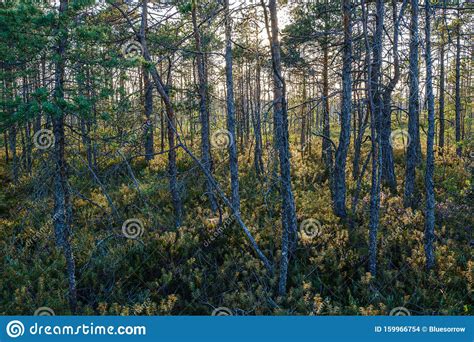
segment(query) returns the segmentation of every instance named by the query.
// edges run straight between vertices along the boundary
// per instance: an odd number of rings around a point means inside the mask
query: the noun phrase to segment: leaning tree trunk
[[[418,144],[417,138],[419,129],[419,73],[418,60],[419,56],[418,49],[419,45],[418,28],[418,18],[419,7],[418,0],[411,0],[411,12],[410,35],[409,70],[409,110],[408,131],[410,142],[407,148],[405,177],[404,200],[405,207],[416,207],[415,183],[416,169],[418,154],[417,148]]]
[[[434,98],[433,94],[432,75],[431,38],[431,15],[430,0],[425,0],[425,42],[426,46],[425,53],[426,77],[426,94],[428,109],[428,124],[426,168],[425,179],[426,201],[425,234],[425,245],[426,267],[429,269],[433,268],[435,263],[434,246],[435,205],[434,186],[434,153],[433,149],[435,130]]]
[[[352,34],[351,11],[351,4],[350,0],[344,0],[342,3],[342,14],[344,33],[343,58],[342,83],[341,125],[341,128],[338,147],[335,154],[334,177],[334,186],[333,201],[334,213],[343,219],[347,216],[346,207],[346,164],[347,154],[350,142],[351,124],[351,112],[352,80],[351,76],[352,54]]]
[[[155,67],[150,67],[148,71],[152,77],[157,90],[164,102],[167,119],[167,134],[169,151],[168,152],[168,168],[169,186],[172,199],[175,218],[175,226],[178,227],[181,225],[182,215],[182,204],[179,192],[177,181],[176,151],[175,136],[175,116],[174,109],[170,100],[167,90],[161,81]],[[149,62],[152,60],[146,45],[146,37],[142,34],[143,30],[138,35],[139,41],[143,49],[143,54],[146,61]],[[144,0],[142,6],[142,27],[145,27],[144,19],[147,15],[148,4],[148,0]]]
[[[197,4],[193,2],[192,9],[192,19],[196,51],[196,57],[198,76],[198,85],[200,100],[201,139],[201,156],[203,165],[206,167],[208,172],[211,173],[212,167],[210,144],[210,137],[209,116],[207,98],[207,86],[204,59],[202,49],[201,38],[197,21]],[[211,210],[216,213],[217,207],[216,199],[213,193],[213,187],[209,180],[207,180],[207,186],[206,190],[210,203]]]
[[[228,148],[231,180],[231,190],[232,194],[231,199],[235,210],[240,211],[239,181],[238,176],[238,163],[237,142],[235,138],[235,116],[234,93],[233,87],[232,60],[232,26],[229,8],[229,0],[225,0],[225,6],[226,15],[225,24],[225,38],[226,42],[225,57],[226,86],[227,88],[227,128],[232,138]]]
[[[71,311],[75,313],[77,306],[77,295],[75,273],[75,261],[70,241],[71,227],[71,206],[68,185],[65,152],[64,109],[64,85],[65,63],[65,54],[67,38],[64,27],[61,27],[65,19],[63,16],[67,10],[68,6],[68,0],[61,0],[59,8],[59,24],[56,34],[60,36],[56,48],[56,55],[58,56],[55,62],[55,72],[54,101],[58,111],[53,114],[52,122],[55,141],[53,154],[54,158],[54,176],[53,180],[54,204],[53,220],[56,243],[64,251],[66,260],[69,286],[69,300]]]
[[[174,124],[174,109],[168,93],[165,89],[165,86],[156,68],[151,62],[152,61],[151,56],[148,50],[146,39],[140,34],[135,31],[135,34],[141,45],[143,50],[143,57],[149,64],[149,71],[158,93],[164,102],[166,111],[169,130],[168,131],[168,138],[173,137],[169,140],[170,146],[170,151],[174,151],[175,147],[174,138],[176,136],[179,145],[192,159],[199,167],[223,201],[225,205],[229,207],[234,215],[238,223],[244,231],[252,246],[252,247],[268,271],[271,276],[273,273],[273,268],[269,260],[261,250],[248,228],[243,221],[239,212],[235,210],[230,201],[229,201],[220,187],[206,167],[188,148],[179,137]],[[128,15],[120,7],[113,3],[114,8],[118,10],[127,21],[129,25],[129,27],[133,29],[133,24]],[[175,154],[169,153],[169,164],[171,159]],[[147,6],[147,0],[143,0],[143,7]],[[170,184],[174,181],[170,176]],[[176,211],[176,202],[175,204],[174,202]]]

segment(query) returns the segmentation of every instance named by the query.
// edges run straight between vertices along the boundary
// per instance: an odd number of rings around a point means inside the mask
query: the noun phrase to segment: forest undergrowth
[[[320,142],[314,140],[310,150],[292,150],[292,174],[299,230],[299,240],[288,278],[288,293],[285,299],[277,296],[278,272],[271,274],[263,267],[231,213],[221,204],[220,215],[210,213],[203,190],[205,178],[182,151],[178,151],[179,182],[185,216],[181,228],[173,228],[171,203],[166,174],[166,155],[157,155],[149,164],[140,158],[125,159],[112,148],[99,164],[97,178],[91,175],[79,154],[72,154],[67,164],[74,172],[69,179],[74,211],[72,226],[72,246],[75,257],[79,315],[208,315],[217,307],[227,307],[235,315],[386,315],[394,308],[403,306],[416,315],[473,315],[474,270],[472,238],[473,212],[472,160],[457,158],[452,151],[437,156],[435,172],[436,196],[436,267],[427,273],[423,248],[424,204],[420,203],[417,210],[403,207],[404,150],[394,150],[398,185],[397,194],[383,188],[381,195],[380,229],[378,233],[378,272],[375,278],[367,270],[370,175],[366,172],[356,213],[344,221],[333,214],[328,179],[320,154]],[[14,185],[4,156],[0,156],[0,227],[0,257],[3,267],[0,273],[0,314],[31,315],[39,307],[49,307],[57,314],[69,314],[65,257],[55,245],[51,216],[52,202],[47,153],[34,161],[39,164],[34,174],[25,175]],[[273,159],[266,158],[266,174],[260,178],[256,176],[250,151],[240,152],[240,190],[242,218],[250,229],[263,252],[270,257],[277,270],[281,232],[279,190],[272,171]],[[224,153],[214,152],[214,174],[221,184],[227,184],[228,171]],[[142,231],[133,240],[122,235],[123,220],[135,220]],[[352,176],[352,163],[347,164],[348,205],[349,209],[356,186]],[[417,172],[417,188],[423,193],[423,164]]]

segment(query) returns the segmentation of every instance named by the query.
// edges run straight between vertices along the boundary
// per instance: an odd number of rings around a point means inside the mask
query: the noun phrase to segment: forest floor
[[[320,158],[320,145],[313,144],[311,153],[292,150],[293,186],[299,225],[310,222],[310,231],[302,230],[297,250],[290,262],[287,298],[276,297],[277,274],[270,276],[252,250],[244,234],[227,210],[223,209],[222,225],[217,214],[212,214],[203,191],[204,177],[182,152],[178,152],[179,181],[185,214],[181,228],[173,228],[173,213],[166,177],[167,154],[158,155],[148,164],[140,158],[132,159],[129,167],[118,155],[111,153],[100,158],[98,180],[91,175],[79,154],[68,154],[70,188],[72,197],[72,245],[76,260],[79,314],[136,315],[208,315],[217,307],[229,308],[236,315],[309,315],[386,315],[394,308],[404,306],[414,315],[474,315],[474,269],[472,241],[473,211],[472,160],[458,159],[451,152],[437,157],[435,174],[436,204],[436,269],[426,272],[423,246],[424,202],[415,211],[402,207],[404,151],[395,151],[396,172],[398,179],[398,195],[383,189],[378,244],[378,274],[373,278],[367,271],[368,210],[370,169],[366,173],[353,228],[333,215],[327,176]],[[0,155],[0,260],[0,315],[30,315],[39,307],[50,307],[57,314],[69,314],[65,259],[55,246],[52,219],[51,173],[48,158],[46,154],[36,160],[35,173],[21,178],[13,185],[11,164],[6,165],[4,155]],[[245,150],[239,156],[242,216],[265,255],[278,266],[281,225],[278,190],[271,176],[273,157],[266,160],[266,174],[260,178],[256,176],[253,165],[253,151]],[[228,193],[228,167],[224,152],[214,153],[214,174]],[[140,235],[134,239],[123,237],[122,228],[124,220],[139,222]],[[348,162],[348,207],[356,186],[352,176],[352,162]],[[417,183],[420,196],[424,198],[423,165],[417,171]]]

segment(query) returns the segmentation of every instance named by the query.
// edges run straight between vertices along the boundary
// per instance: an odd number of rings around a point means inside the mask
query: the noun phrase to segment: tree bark
[[[231,190],[232,194],[231,198],[234,209],[240,212],[239,182],[238,173],[238,161],[237,142],[235,138],[235,113],[232,66],[233,65],[232,56],[232,26],[229,8],[229,0],[224,0],[224,4],[226,13],[225,24],[225,39],[226,43],[225,54],[225,66],[227,95],[227,129],[232,138],[228,148],[231,180]]]
[[[67,176],[67,170],[65,154],[64,109],[64,85],[65,63],[65,53],[67,41],[67,33],[64,33],[65,14],[68,7],[68,0],[61,0],[59,7],[59,22],[56,34],[60,35],[56,49],[57,58],[55,64],[55,75],[54,100],[57,111],[52,117],[53,133],[55,138],[54,151],[54,177],[53,181],[54,195],[54,205],[53,220],[56,243],[64,251],[66,260],[69,288],[69,302],[71,310],[74,313],[77,307],[77,294],[75,274],[75,261],[70,241],[71,229],[71,207]]]
[[[261,120],[261,65],[259,53],[257,50],[256,63],[256,75],[255,98],[255,112],[254,116],[255,126],[254,128],[255,138],[254,164],[257,176],[261,176],[263,174],[264,170],[262,153],[263,147],[262,139]]]
[[[367,87],[368,93],[369,104],[371,115],[371,136],[372,146],[371,150],[372,168],[371,182],[370,205],[369,232],[369,271],[374,278],[377,273],[377,237],[379,222],[380,198],[380,184],[382,161],[382,156],[380,126],[382,114],[382,110],[380,100],[380,77],[382,45],[384,5],[383,0],[376,0],[376,26],[373,46],[374,62],[370,62],[369,44],[368,35],[366,10],[363,2],[362,4],[363,14],[364,36],[367,58],[367,80],[371,80],[371,86]]]
[[[154,156],[154,127],[152,118],[153,110],[153,86],[149,78],[149,72],[143,67],[143,74],[144,94],[145,92],[144,101],[144,108],[145,112],[146,122],[144,126],[144,138],[145,160],[148,161],[152,160]],[[143,16],[143,20],[141,30],[141,34],[146,37],[147,23],[147,9],[146,12]]]
[[[212,174],[212,165],[210,145],[210,137],[209,116],[207,98],[207,86],[204,59],[202,51],[201,37],[197,23],[197,4],[193,2],[192,7],[192,21],[194,32],[195,46],[197,55],[196,57],[198,76],[198,85],[200,100],[201,139],[201,156],[203,165],[208,168],[208,172]],[[217,203],[212,190],[212,184],[207,180],[207,187],[206,189],[212,212],[216,212],[217,208]]]
[[[346,208],[346,164],[347,154],[350,142],[351,125],[352,89],[352,79],[351,75],[352,57],[352,41],[351,4],[351,0],[343,0],[342,5],[342,14],[344,33],[343,58],[342,83],[341,123],[341,128],[338,147],[335,154],[334,177],[334,185],[333,204],[335,216],[336,215],[344,219],[347,215]]]
[[[282,211],[282,245],[280,265],[280,270],[279,285],[278,289],[281,296],[285,296],[287,281],[289,261],[289,257],[296,247],[297,237],[297,231],[296,210],[291,185],[290,154],[289,150],[288,119],[285,82],[282,75],[281,60],[281,53],[279,37],[279,30],[277,13],[276,0],[270,0],[268,5],[270,14],[271,32],[271,44],[274,90],[274,95],[273,102],[274,106],[275,138],[279,156],[281,187]],[[266,15],[266,10],[264,5],[265,13]]]
[[[323,63],[322,67],[323,97],[322,105],[323,113],[323,136],[330,138],[329,102],[329,81],[328,77],[329,69],[329,43],[325,40],[322,47],[323,49]],[[333,167],[332,145],[328,138],[323,138],[322,143],[322,158],[329,173],[331,192],[333,188],[331,171]]]
[[[392,0],[393,17],[394,27],[392,52],[394,60],[394,76],[389,82],[382,96],[382,121],[381,125],[382,157],[382,180],[390,189],[395,194],[397,185],[396,179],[392,145],[390,141],[392,131],[391,126],[391,96],[400,78],[400,66],[398,53],[399,31],[400,23],[408,0],[405,0],[402,4],[399,15],[397,15],[397,4],[396,0]]]
[[[434,101],[432,79],[431,35],[431,11],[430,0],[425,0],[425,43],[426,87],[426,93],[428,109],[428,126],[426,167],[425,180],[426,202],[425,225],[425,247],[426,265],[427,269],[433,268],[435,263],[434,246],[435,206],[434,183],[434,150],[433,152],[435,130],[434,125],[435,118],[434,107]]]
[[[461,23],[458,10],[458,20],[456,28],[456,50],[455,73],[455,130],[456,150],[456,154],[460,157],[462,153],[461,140],[461,97],[460,82],[461,78],[460,74],[461,54],[461,45],[460,41],[461,31]]]
[[[175,147],[174,140],[174,136],[176,136],[179,145],[187,153],[203,172],[206,177],[223,201],[232,211],[239,225],[242,227],[254,250],[270,274],[273,274],[273,267],[268,259],[261,250],[248,228],[243,221],[239,212],[234,209],[230,201],[229,201],[220,187],[206,167],[187,147],[181,140],[177,132],[173,122],[174,121],[169,119],[174,117],[174,110],[168,93],[166,92],[164,84],[155,66],[151,64],[151,57],[147,47],[147,42],[139,33],[135,32],[136,35],[143,49],[143,56],[146,62],[150,63],[149,66],[149,70],[158,93],[164,102],[167,115],[168,125],[169,129],[168,134],[168,138],[172,132],[172,145],[169,150],[174,151]],[[115,9],[121,12],[122,16],[127,19],[129,25],[133,30],[133,24],[127,14],[116,5],[113,5]],[[171,154],[169,154],[169,163],[171,158]]]
[[[155,84],[157,90],[164,102],[167,119],[167,128],[168,146],[169,150],[168,155],[168,168],[169,186],[172,199],[175,217],[175,226],[178,227],[181,225],[182,215],[182,204],[179,192],[177,181],[176,151],[175,136],[175,114],[167,89],[161,80],[154,66],[149,66],[148,72],[150,73]],[[138,38],[143,50],[143,56],[147,62],[151,62],[152,60],[146,44],[146,37],[139,33]],[[143,18],[146,17],[147,13],[148,0],[143,0],[142,11],[142,27],[144,27]]]
[[[409,63],[409,109],[408,132],[411,141],[407,147],[404,194],[404,203],[405,207],[416,208],[417,202],[415,184],[416,168],[418,156],[417,146],[418,142],[417,138],[419,129],[419,73],[418,60],[419,34],[418,36],[419,5],[418,0],[411,0],[410,42]]]
[[[444,151],[445,139],[445,36],[444,32],[445,28],[444,27],[441,29],[440,46],[440,72],[439,79],[440,77],[439,96],[439,135],[438,140],[439,154],[442,155]],[[445,9],[443,12],[443,16],[447,15],[446,14]]]
[[[16,149],[17,151],[17,129],[16,124],[13,124],[10,129],[9,132],[9,144],[12,157],[12,161],[13,163],[12,168],[13,180],[14,184],[17,184],[19,175],[18,155]]]

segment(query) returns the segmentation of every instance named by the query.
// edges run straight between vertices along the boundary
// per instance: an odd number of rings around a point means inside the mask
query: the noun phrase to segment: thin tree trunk
[[[360,165],[361,149],[365,131],[367,126],[369,115],[369,106],[359,105],[357,110],[358,116],[358,125],[357,136],[355,137],[354,148],[353,171],[353,179],[355,180],[359,177]]]
[[[404,203],[405,207],[410,207],[415,208],[417,204],[415,184],[416,168],[418,156],[417,146],[418,144],[417,138],[419,129],[419,77],[418,56],[419,38],[418,33],[419,7],[418,0],[411,0],[410,42],[409,63],[409,109],[408,132],[411,141],[407,147],[404,194]]]
[[[461,56],[461,45],[460,41],[461,31],[461,22],[459,16],[459,10],[458,12],[458,20],[456,28],[456,50],[455,73],[455,128],[456,150],[456,154],[460,157],[462,153],[462,148],[460,144],[461,140],[461,97],[460,82],[461,78],[460,74]]]
[[[372,169],[371,184],[370,207],[369,232],[369,270],[372,276],[376,277],[377,271],[377,235],[379,223],[380,197],[380,183],[382,158],[380,126],[382,113],[382,109],[380,103],[380,77],[382,45],[384,5],[383,0],[376,0],[376,26],[373,51],[374,53],[374,62],[370,64],[370,58],[368,37],[367,18],[364,3],[362,3],[363,14],[364,20],[363,20],[366,51],[368,57],[367,70],[368,74],[367,79],[372,81],[372,85],[368,87],[368,91],[369,105],[371,113],[371,133],[372,147],[371,151],[372,157]]]
[[[168,93],[157,72],[155,67],[151,67],[148,71],[151,75],[153,79],[158,92],[163,100],[167,117],[167,128],[168,146],[169,150],[168,155],[168,168],[169,186],[172,199],[175,217],[175,226],[178,227],[181,225],[182,215],[182,205],[177,182],[176,150],[175,141],[175,113]],[[146,42],[146,38],[143,34],[143,28],[138,35],[140,43],[143,49],[143,53],[145,60],[149,62],[152,60],[147,48]],[[148,0],[144,0],[142,4],[142,28],[145,27],[144,19],[147,15],[148,7]]]
[[[13,123],[10,128],[8,134],[9,140],[8,144],[10,148],[12,159],[12,171],[14,185],[18,183],[19,171],[17,148],[17,124]],[[10,73],[14,70],[8,69],[7,68],[6,73],[5,87],[8,101],[14,102],[13,101],[15,95],[13,88],[12,74]],[[10,117],[13,118],[14,108],[12,108],[12,104],[8,102],[7,107],[7,111]]]
[[[440,46],[440,74],[439,79],[440,77],[439,96],[439,136],[438,140],[439,154],[442,155],[444,151],[445,139],[445,36],[444,32],[445,28],[444,27],[441,29]],[[443,16],[447,15],[446,14],[444,9]]]
[[[333,167],[332,145],[329,140],[330,134],[329,106],[329,81],[328,77],[329,67],[329,49],[328,42],[324,40],[323,45],[323,64],[322,68],[323,86],[323,102],[322,106],[323,108],[323,135],[327,138],[323,138],[322,143],[322,158],[327,169],[330,174],[329,175],[331,182],[330,186],[332,191],[333,188],[332,183],[332,176],[331,171]]]
[[[148,161],[152,160],[154,156],[154,127],[152,118],[153,108],[153,86],[149,78],[149,72],[143,67],[143,79],[145,95],[144,98],[144,105],[146,121],[144,128],[144,142],[145,156],[145,160]]]
[[[53,116],[52,121],[55,140],[54,151],[54,204],[53,220],[56,242],[57,245],[62,248],[65,254],[69,286],[69,300],[71,311],[74,313],[77,307],[77,294],[75,274],[75,261],[70,241],[71,229],[71,207],[67,176],[67,169],[65,155],[64,109],[64,85],[65,63],[65,54],[67,39],[66,34],[61,26],[62,17],[68,9],[68,0],[61,0],[59,9],[60,23],[58,28],[56,34],[60,35],[56,49],[56,53],[58,57],[55,63],[55,75],[54,98],[58,111]]]
[[[392,131],[391,128],[391,96],[400,78],[400,70],[398,50],[399,34],[399,30],[401,19],[403,16],[405,8],[407,4],[407,0],[404,1],[400,10],[400,14],[397,15],[397,4],[396,0],[392,0],[393,20],[394,24],[393,43],[392,53],[394,60],[394,75],[383,92],[382,105],[383,106],[382,113],[381,133],[382,149],[382,180],[390,189],[395,194],[397,185],[396,179],[392,145],[390,141]]]
[[[434,211],[435,207],[434,182],[434,150],[433,152],[435,130],[434,125],[435,118],[434,107],[434,101],[432,79],[431,35],[431,15],[430,0],[425,0],[425,42],[426,46],[425,51],[426,77],[426,94],[428,105],[428,125],[427,148],[427,154],[425,180],[426,200],[425,235],[425,244],[426,266],[429,269],[433,268],[435,263],[434,246],[434,235],[435,215]]]
[[[86,149],[86,153],[88,165],[90,169],[94,170],[93,161],[90,133],[90,115],[83,112],[80,118],[80,125],[82,140],[82,142]],[[86,89],[83,79],[84,76],[86,76],[89,84],[89,79],[90,75],[88,71],[86,74],[88,76],[84,75],[82,63],[77,63],[78,73],[79,73],[77,79],[79,93],[84,96],[87,96],[90,100],[90,90]]]
[[[9,149],[8,136],[7,131],[4,131],[3,135],[4,139],[5,157],[5,161],[7,165],[9,162]]]
[[[237,144],[235,132],[235,112],[233,83],[232,64],[232,26],[229,8],[229,0],[224,0],[226,14],[225,25],[225,38],[226,42],[225,55],[225,64],[227,95],[227,129],[232,137],[231,142],[228,147],[231,181],[231,190],[232,194],[231,199],[235,210],[240,212],[239,180],[238,177],[238,161]]]
[[[239,212],[234,209],[231,202],[227,198],[220,187],[206,167],[187,147],[181,140],[177,132],[172,120],[170,120],[174,115],[174,110],[169,96],[165,89],[163,82],[154,65],[151,65],[149,70],[158,93],[163,100],[165,107],[169,124],[168,125],[172,133],[173,141],[172,139],[173,145],[171,150],[174,150],[174,136],[176,136],[178,140],[178,144],[193,160],[203,172],[208,180],[227,206],[231,209],[239,225],[241,226],[249,240],[254,250],[270,274],[270,276],[273,272],[273,268],[268,259],[261,250],[247,227],[244,223]],[[143,56],[146,62],[151,62],[151,57],[147,47],[146,41],[139,33],[135,32],[136,35],[143,49]],[[133,28],[133,24],[127,14],[116,5],[113,6],[128,20],[129,27]]]
[[[290,255],[296,247],[297,237],[297,231],[296,210],[291,186],[290,155],[289,148],[288,125],[288,119],[285,82],[282,75],[278,20],[277,13],[276,0],[270,0],[268,5],[270,14],[271,30],[269,37],[271,40],[272,64],[273,70],[274,92],[273,102],[274,106],[275,138],[278,149],[280,168],[282,209],[282,245],[280,265],[280,274],[278,290],[281,296],[285,296],[287,283],[289,260]],[[266,18],[267,14],[265,6],[262,0],[262,4],[264,8]],[[265,21],[268,26],[268,20]]]
[[[264,171],[263,163],[262,150],[263,150],[261,126],[261,65],[260,58],[257,50],[256,63],[256,76],[255,99],[255,125],[254,129],[255,137],[255,142],[254,163],[256,172],[258,176],[262,175]]]
[[[12,156],[12,160],[13,164],[12,166],[13,180],[14,184],[17,184],[19,175],[19,170],[17,150],[17,129],[16,124],[13,124],[10,129],[9,132],[9,139],[10,139],[9,143]]]
[[[344,33],[343,58],[342,83],[341,123],[341,128],[338,147],[335,154],[334,177],[334,185],[333,204],[335,216],[336,215],[344,219],[347,215],[346,208],[346,164],[347,154],[350,142],[351,124],[351,115],[352,79],[351,75],[352,57],[352,38],[351,5],[350,0],[343,0],[342,5],[342,13]]]
[[[306,137],[307,129],[306,131],[307,121],[307,107],[306,103],[307,97],[307,91],[306,80],[307,76],[305,71],[303,71],[303,76],[302,74],[303,81],[302,100],[303,104],[301,107],[301,120],[300,139],[300,143],[301,149],[303,156],[306,149]]]
[[[210,145],[210,137],[209,116],[207,98],[206,74],[205,71],[204,59],[202,51],[201,37],[197,23],[197,4],[193,2],[192,9],[192,21],[194,33],[195,45],[197,55],[196,56],[198,76],[200,101],[201,136],[201,156],[203,165],[207,168],[209,173],[212,173],[212,165]],[[207,179],[207,186],[206,190],[210,203],[211,210],[216,213],[217,207],[217,203],[212,190],[212,185]]]

